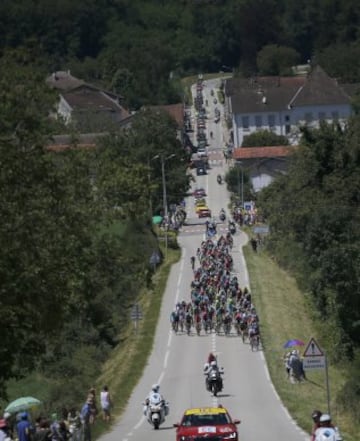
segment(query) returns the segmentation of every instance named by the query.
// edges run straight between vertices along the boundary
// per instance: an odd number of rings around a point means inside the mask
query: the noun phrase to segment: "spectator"
[[[112,403],[109,391],[108,392],[108,387],[105,385],[102,390],[100,394],[100,398],[101,406],[103,414],[103,420],[107,422],[111,421],[110,420],[111,414],[110,415],[111,407]]]
[[[80,413],[73,407],[72,409],[71,407],[69,414],[68,413],[67,420],[69,425],[69,429],[71,441],[80,441],[81,439],[81,422]]]
[[[52,438],[52,433],[50,428],[50,424],[49,420],[41,418],[38,423],[38,428],[35,433],[33,437],[33,441],[50,441]]]
[[[91,420],[92,412],[93,400],[89,397],[86,402],[83,406],[81,410],[80,415],[82,427],[82,435],[81,437],[82,441],[91,441]]]
[[[11,439],[9,432],[9,428],[6,420],[4,419],[0,419],[0,441],[10,441]]]
[[[21,441],[30,441],[33,430],[32,426],[28,419],[28,414],[27,412],[23,412],[18,416],[20,416],[20,420],[17,424],[16,428],[17,430],[18,440]]]
[[[91,409],[90,424],[93,424],[95,420],[96,416],[98,412],[96,404],[96,391],[94,387],[93,387],[89,389],[87,399],[91,401]]]

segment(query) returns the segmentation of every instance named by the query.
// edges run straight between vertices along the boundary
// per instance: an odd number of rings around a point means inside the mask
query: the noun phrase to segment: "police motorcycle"
[[[148,398],[142,403],[144,407],[143,412],[146,417],[148,422],[154,427],[154,429],[158,430],[161,424],[165,423],[165,418],[169,413],[169,404],[162,396],[159,392],[160,386],[158,385],[153,385],[152,390]]]
[[[223,381],[222,376],[224,372],[223,368],[219,368],[217,365],[216,361],[212,361],[207,369],[205,369],[204,373],[206,376],[206,386],[207,390],[211,392],[213,396],[217,396],[218,392],[221,392],[223,388]]]

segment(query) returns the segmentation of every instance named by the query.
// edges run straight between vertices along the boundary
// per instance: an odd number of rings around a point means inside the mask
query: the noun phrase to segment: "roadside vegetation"
[[[324,370],[306,371],[307,381],[293,384],[287,378],[283,356],[288,350],[282,347],[287,340],[297,338],[307,343],[313,336],[327,355],[332,352],[331,330],[316,318],[310,299],[298,286],[295,279],[279,266],[264,248],[259,248],[256,254],[248,244],[244,249],[254,302],[260,318],[262,342],[264,353],[272,381],[283,403],[297,423],[305,431],[310,432],[312,425],[311,414],[314,409],[320,409],[327,412],[327,396]],[[336,364],[329,360],[330,409],[334,422],[340,427],[343,437],[348,441],[357,441],[360,430],[360,423],[356,421],[352,412],[345,410],[338,400],[351,368],[351,364],[345,361]],[[306,348],[297,346],[300,352]],[[358,412],[355,404],[354,412]]]

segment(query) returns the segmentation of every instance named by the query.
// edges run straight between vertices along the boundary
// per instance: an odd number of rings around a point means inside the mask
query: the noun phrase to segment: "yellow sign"
[[[203,415],[220,414],[224,414],[226,413],[226,409],[222,408],[214,408],[210,407],[212,408],[198,408],[188,409],[185,413],[185,415]]]

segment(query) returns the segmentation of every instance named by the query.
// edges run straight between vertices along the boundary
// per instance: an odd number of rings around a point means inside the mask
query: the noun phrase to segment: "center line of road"
[[[169,350],[167,350],[164,361],[164,369],[165,369],[167,368],[167,364],[169,355]]]

